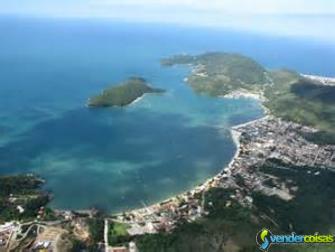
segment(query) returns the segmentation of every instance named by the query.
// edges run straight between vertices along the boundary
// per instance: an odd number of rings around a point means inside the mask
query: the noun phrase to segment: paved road
[[[104,228],[104,238],[105,248],[105,252],[108,252],[109,245],[108,240],[108,225],[109,227],[108,223],[108,219],[105,219],[104,222],[105,223]]]

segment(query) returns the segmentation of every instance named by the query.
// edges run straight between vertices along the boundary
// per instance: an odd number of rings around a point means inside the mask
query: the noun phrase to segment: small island
[[[192,67],[192,72],[187,78],[187,83],[198,93],[215,97],[235,97],[252,94],[257,94],[266,110],[267,116],[254,121],[232,127],[231,132],[237,149],[232,162],[219,173],[191,190],[153,205],[117,214],[107,214],[96,209],[76,211],[49,209],[50,193],[42,191],[43,180],[33,175],[0,176],[0,251],[21,251],[54,248],[63,251],[107,251],[115,248],[125,251],[199,251],[193,248],[209,248],[214,251],[238,251],[255,251],[257,247],[254,236],[262,227],[273,227],[278,232],[282,233],[297,230],[308,233],[312,229],[328,234],[333,228],[334,202],[333,197],[335,190],[333,183],[335,176],[335,102],[333,98],[335,94],[335,78],[306,75],[287,69],[272,70],[266,69],[253,60],[242,55],[222,53],[212,53],[196,56],[182,55],[163,60],[162,65],[186,64]],[[114,87],[104,90],[102,94],[91,99],[90,106],[126,106],[146,93],[160,93],[165,91],[159,89],[151,88],[143,78],[134,77]],[[333,251],[332,244],[324,244],[325,251]],[[300,250],[284,250],[287,251],[307,251],[305,247]],[[245,238],[241,244],[241,236]],[[305,215],[311,216],[306,220]],[[305,211],[302,216],[301,209]]]
[[[122,107],[130,104],[147,93],[162,93],[166,91],[158,88],[154,88],[148,85],[147,81],[143,78],[139,77],[132,77],[127,80],[123,82],[119,85],[110,87],[104,90],[100,95],[94,96],[89,99],[87,103],[88,107],[107,107],[118,106]]]

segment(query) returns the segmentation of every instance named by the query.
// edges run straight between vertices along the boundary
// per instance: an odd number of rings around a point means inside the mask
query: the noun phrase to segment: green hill
[[[249,252],[260,251],[255,240],[256,234],[263,228],[270,228],[275,234],[290,234],[294,230],[300,234],[313,234],[317,231],[323,234],[331,233],[334,227],[334,219],[333,212],[335,200],[330,200],[335,191],[333,184],[335,174],[330,171],[323,171],[318,177],[313,174],[320,169],[313,167],[303,167],[291,165],[287,165],[276,159],[267,161],[263,164],[252,167],[257,171],[273,176],[281,181],[290,181],[290,186],[300,188],[294,192],[295,198],[289,202],[274,196],[267,195],[254,191],[250,195],[253,199],[253,207],[243,207],[234,199],[229,196],[235,192],[231,189],[213,188],[205,194],[205,207],[208,215],[192,223],[182,223],[171,233],[148,234],[137,238],[137,244],[140,251],[151,252]],[[315,246],[289,245],[273,245],[269,251],[280,252],[328,252],[333,251],[333,245],[320,245]],[[307,174],[306,169],[313,172]]]
[[[263,92],[266,99],[264,104],[272,114],[283,119],[315,127],[320,131],[307,136],[306,138],[321,144],[335,144],[335,98],[335,87],[324,85],[316,81],[304,77],[295,71],[283,69],[279,70],[267,70],[258,63],[252,59],[238,54],[224,53],[208,53],[197,56],[179,55],[162,60],[161,64],[165,66],[170,66],[184,64],[192,66],[193,70],[187,79],[187,83],[192,87],[195,92],[206,95],[215,96],[220,96],[228,94],[234,91],[242,90],[252,92]]]
[[[267,100],[264,105],[270,109],[271,113],[286,120],[292,121],[317,128],[320,132],[305,135],[306,138],[314,142],[321,144],[335,144],[335,101],[333,98],[335,94],[335,86],[327,86],[312,80],[303,77],[291,71],[282,70],[280,71],[272,71],[271,76],[274,81],[274,84],[265,88],[265,96]]]
[[[165,66],[171,66],[181,64],[193,65],[194,69],[192,73],[188,78],[188,83],[196,92],[214,96],[218,96],[227,94],[233,90],[240,89],[254,90],[257,86],[266,84],[268,81],[266,71],[262,66],[252,59],[238,54],[224,53],[214,52],[216,53],[208,53],[197,56],[179,55],[162,60],[161,64]]]
[[[150,87],[147,83],[145,79],[138,77],[133,77],[117,86],[113,86],[106,89],[99,95],[91,97],[88,102],[88,107],[101,107],[120,106],[124,106],[128,105],[140,97],[147,93],[161,93],[165,91],[157,88]]]

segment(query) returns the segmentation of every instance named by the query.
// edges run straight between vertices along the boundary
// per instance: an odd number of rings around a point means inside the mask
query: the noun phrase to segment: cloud
[[[335,14],[335,1],[331,0],[319,0],[315,1],[307,0],[9,0],[0,0],[0,11],[23,12],[28,12],[35,11],[41,13],[45,12],[51,14],[53,10],[55,15],[63,12],[67,15],[71,14],[74,15],[88,14],[95,15],[106,15],[107,10],[112,17],[117,10],[138,9],[138,10],[157,11],[163,12],[175,10],[178,12],[201,12],[205,14],[216,13],[222,13],[238,15],[246,15],[268,14],[275,15],[292,14],[296,15],[307,14],[316,15]]]
[[[200,11],[207,12],[217,12],[235,14],[252,14],[250,15],[260,14],[335,14],[335,1],[329,0],[308,1],[306,0],[254,0],[250,1],[242,0],[182,0],[184,1],[176,0],[126,0],[122,1],[108,0],[90,0],[89,5],[96,7],[111,7],[116,8],[120,7],[137,8],[145,8],[149,7],[153,9],[162,9],[166,8],[170,9],[171,7],[179,9]]]
[[[226,27],[245,30],[278,34],[279,35],[289,35],[310,36],[321,39],[335,39],[335,35],[329,32],[332,28],[335,18],[335,0],[319,0],[315,1],[307,0],[13,0],[9,1],[5,0],[0,0],[0,13],[10,13],[47,16],[56,17],[76,17],[107,18],[124,21],[139,22],[155,22],[199,26]]]
[[[323,40],[335,40],[335,34],[329,33],[335,21],[335,1],[323,0],[314,1],[302,0],[254,0],[250,1],[242,0],[143,0],[127,0],[123,1],[105,0],[90,0],[90,4],[93,16],[95,11],[100,15],[107,17],[112,17],[123,20],[153,22],[158,22],[179,24],[201,26],[220,27],[265,33],[268,33],[281,36],[300,36],[311,37]]]

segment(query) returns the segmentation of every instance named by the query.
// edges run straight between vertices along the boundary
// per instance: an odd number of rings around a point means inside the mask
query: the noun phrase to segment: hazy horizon
[[[272,35],[313,38],[322,41],[332,42],[335,41],[335,34],[331,32],[335,17],[335,2],[327,0],[316,1],[296,0],[291,1],[285,0],[272,0],[238,1],[226,0],[221,1],[215,0],[206,1],[196,0],[184,0],[180,1],[174,0],[167,1],[163,0],[154,1],[150,0],[135,1],[131,0],[118,1],[110,0],[82,0],[78,1],[70,0],[66,1],[42,0],[21,1],[15,0],[8,2],[9,1],[0,0],[0,15],[13,16],[27,16],[49,18],[63,18],[106,19],[114,21],[145,23],[160,23],[177,25],[222,28],[226,28]]]

